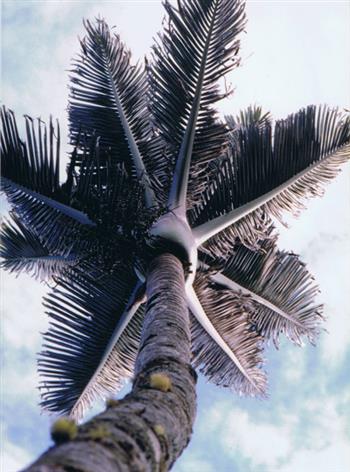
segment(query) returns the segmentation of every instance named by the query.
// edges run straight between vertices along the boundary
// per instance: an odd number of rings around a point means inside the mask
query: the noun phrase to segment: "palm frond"
[[[67,217],[77,223],[88,226],[95,226],[94,222],[90,220],[86,214],[74,208],[34,191],[15,183],[5,177],[1,177],[1,191],[4,191],[10,204],[13,205],[14,209],[17,213],[21,213],[25,212],[25,206],[26,202],[34,202],[41,207],[54,211],[60,214],[64,217]]]
[[[18,134],[15,117],[12,112],[2,109],[2,118],[4,131],[2,135],[2,168],[1,187],[14,211],[50,253],[66,256],[79,241],[78,256],[89,246],[95,246],[92,252],[100,251],[96,246],[96,238],[100,240],[114,232],[125,240],[132,235],[134,240],[153,217],[153,209],[145,209],[142,187],[138,182],[132,180],[120,164],[111,163],[110,151],[104,151],[100,148],[99,140],[95,138],[89,148],[85,139],[80,141],[81,161],[77,161],[77,149],[73,150],[72,157],[68,169],[66,182],[60,187],[58,169],[58,145],[55,147],[55,137],[52,125],[49,138],[44,124],[38,120],[38,132],[34,132],[33,120],[27,116],[27,144],[21,141]],[[57,155],[53,159],[52,149],[57,147]]]
[[[260,368],[262,364],[261,354],[262,350],[262,338],[259,333],[251,331],[247,316],[249,297],[233,294],[231,290],[213,288],[204,273],[197,273],[195,289],[190,289],[188,298],[190,310],[194,318],[191,322],[192,340],[193,365],[197,368],[213,383],[233,389],[240,394],[249,395],[264,395],[266,387],[266,377]]]
[[[104,267],[106,271],[113,271],[126,259],[133,260],[137,253],[143,254],[142,242],[146,229],[148,218],[154,218],[143,211],[143,207],[138,209],[135,192],[130,198],[111,203],[110,213],[105,201],[96,202],[90,194],[89,204],[96,203],[96,209],[91,205],[89,211],[98,223],[92,223],[85,214],[41,195],[11,183],[6,187],[8,199],[15,209],[14,213],[31,232],[34,236],[50,253],[66,257],[74,253],[79,261],[87,261],[99,267]],[[80,215],[84,215],[90,224],[82,224],[79,220]],[[134,219],[135,215],[140,216],[135,223]],[[127,217],[127,211],[134,212],[129,214],[129,221]],[[124,217],[121,221],[117,220],[118,216]]]
[[[140,66],[132,66],[130,62],[130,53],[120,40],[119,36],[111,34],[104,20],[98,20],[95,26],[88,21],[84,23],[87,33],[82,43],[82,52],[74,63],[71,79],[71,93],[69,111],[69,115],[71,139],[74,144],[78,143],[81,133],[85,133],[88,140],[96,134],[100,139],[100,145],[102,149],[109,149],[114,162],[123,162],[129,172],[133,172],[144,188],[146,204],[150,207],[156,204],[155,196],[150,177],[145,166],[145,161],[152,157],[146,156],[152,134],[147,113],[147,84],[145,72]],[[152,152],[159,151],[158,147],[153,143]]]
[[[60,147],[60,138],[59,125],[54,126],[52,118],[50,118],[49,127],[40,119],[34,120],[30,116],[25,116],[26,138],[26,142],[22,141],[19,135],[14,113],[3,106],[0,111],[2,128],[0,145],[2,158],[1,171],[2,176],[15,183],[42,194],[56,199],[60,193],[59,171]]]
[[[310,106],[287,118],[276,122],[273,136],[272,127],[267,124],[263,126],[252,124],[246,128],[241,126],[233,140],[229,155],[216,178],[202,197],[202,203],[193,222],[195,236],[199,245],[212,238],[212,245],[215,245],[215,235],[224,246],[226,236],[230,240],[236,235],[244,244],[248,238],[240,229],[243,222],[250,226],[253,234],[260,231],[262,225],[269,226],[269,217],[275,217],[281,221],[284,212],[289,211],[296,216],[304,206],[304,202],[311,196],[322,195],[324,186],[338,174],[341,165],[350,158],[350,118],[342,116],[337,110],[320,107]],[[254,245],[259,238],[258,233],[252,242]]]
[[[233,138],[236,136],[232,133],[240,127],[248,127],[252,125],[257,125],[261,127],[272,124],[272,117],[270,112],[264,112],[260,106],[253,105],[255,106],[249,106],[246,110],[241,110],[237,116],[229,115],[225,116],[226,122],[231,132],[231,137]]]
[[[244,28],[243,4],[239,1],[227,0],[194,0],[190,2],[178,1],[178,8],[165,1],[165,8],[168,15],[168,25],[159,41],[153,48],[153,56],[149,75],[151,87],[151,108],[154,124],[169,147],[172,156],[176,157],[176,161],[171,162],[175,175],[170,190],[169,205],[174,209],[180,206],[184,209],[191,159],[190,186],[187,201],[189,209],[196,198],[196,195],[206,179],[205,167],[208,162],[218,157],[226,139],[227,129],[218,120],[212,105],[225,96],[227,92],[220,92],[217,82],[223,75],[234,68],[239,62],[237,55],[239,48],[237,36]]]
[[[82,238],[88,237],[90,231],[95,225],[86,215],[66,205],[60,203],[36,192],[29,190],[2,177],[2,188],[5,192],[14,212],[33,233],[37,235],[49,251],[65,254],[70,251],[74,242]]]
[[[243,241],[246,246],[253,250],[259,250],[260,241],[266,239],[268,233],[271,233],[271,221],[264,211],[258,212],[258,209],[253,217],[248,215],[220,234],[204,243],[201,249],[215,257],[220,254],[224,257],[231,253],[237,243],[237,239]],[[211,191],[210,197],[207,202],[209,205],[207,209],[211,214],[220,215],[219,209],[225,207],[232,198],[232,192],[236,183],[234,171],[231,160],[227,156],[221,160],[213,163],[212,162],[208,180],[211,184],[207,185],[205,191],[205,199]],[[230,131],[229,135],[231,148],[235,149],[241,143],[234,142],[240,137],[239,128],[245,129],[251,126],[256,126],[262,130],[266,127],[271,127],[272,123],[272,118],[270,112],[263,112],[262,108],[258,106],[251,106],[244,110],[240,111],[237,116],[225,116],[226,123]],[[191,225],[195,225],[196,220],[203,209],[203,204],[192,209],[188,214]],[[216,176],[212,180],[210,176]],[[273,233],[270,238],[274,238]]]
[[[12,221],[4,221],[1,227],[0,235],[1,239],[0,256],[3,260],[0,266],[9,272],[19,274],[25,272],[41,280],[51,279],[54,275],[58,275],[71,266],[77,263],[77,256],[74,254],[62,254],[50,252],[38,237],[28,227],[27,228],[15,214],[12,214]]]
[[[81,160],[68,173],[68,179],[64,185],[69,193],[69,206],[17,184],[5,178],[2,179],[2,185],[15,212],[50,253],[68,256],[74,246],[74,252],[80,260],[92,261],[100,266],[105,265],[105,270],[112,270],[128,257],[132,259],[136,250],[142,254],[142,248],[137,246],[144,242],[145,235],[158,213],[154,208],[148,209],[144,206],[143,190],[137,181],[133,180],[121,164],[113,164],[109,158],[108,153],[101,150],[97,138],[90,148],[84,148]],[[107,159],[101,164],[101,152]]]
[[[100,141],[98,138],[91,146],[82,153],[82,158],[76,170],[76,183],[73,194],[74,203],[98,225],[103,226],[104,231],[112,230],[117,234],[123,234],[126,238],[140,231],[141,226],[145,226],[154,219],[157,212],[155,208],[146,208],[144,202],[144,191],[140,183],[127,172],[123,164],[111,162],[111,156],[100,147]]]
[[[234,253],[225,263],[222,270],[209,276],[212,281],[238,294],[246,295],[251,301],[251,309],[249,319],[253,329],[260,333],[267,340],[272,339],[277,348],[279,337],[283,333],[295,344],[302,345],[302,337],[306,336],[313,345],[319,335],[322,319],[322,305],[316,303],[315,299],[319,290],[313,278],[297,255],[283,251],[278,251],[270,240],[265,240],[261,245],[261,251],[252,251],[243,246],[239,246]]]
[[[67,217],[78,224],[90,226],[95,225],[86,215],[70,205],[70,194],[65,191],[69,187],[60,185],[59,166],[59,126],[55,130],[51,118],[48,131],[44,122],[39,119],[35,121],[28,116],[25,117],[26,129],[26,142],[22,141],[19,135],[14,113],[2,106],[1,113],[2,132],[1,137],[1,189],[5,194],[14,210],[26,220],[31,216],[36,220],[40,218],[38,214],[46,213],[50,215],[61,215],[63,220]]]
[[[48,411],[80,417],[96,398],[114,393],[122,386],[125,379],[131,376],[139,344],[144,309],[140,304],[142,299],[134,272],[126,268],[117,275],[98,277],[98,270],[92,278],[79,271],[69,280],[58,280],[58,285],[50,295],[45,298],[45,304],[50,321],[49,331],[44,334],[43,350],[39,359],[39,372],[41,376],[42,407]]]
[[[220,254],[224,258],[229,256],[237,243],[240,242],[252,250],[260,250],[260,242],[266,238],[269,233],[273,239],[272,226],[272,221],[268,214],[262,209],[258,208],[251,214],[247,212],[243,218],[239,218],[232,224],[226,227],[221,231],[207,238],[207,231],[213,227],[220,216],[224,216],[232,213],[232,201],[236,182],[236,178],[231,160],[227,158],[221,162],[213,165],[215,178],[211,182],[202,198],[205,203],[192,209],[190,218],[191,224],[198,246],[201,250],[210,254],[216,257]],[[205,214],[209,220],[205,220]],[[214,224],[210,226],[212,220]]]

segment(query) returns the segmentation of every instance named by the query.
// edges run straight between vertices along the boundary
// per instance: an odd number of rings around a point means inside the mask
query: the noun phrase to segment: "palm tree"
[[[59,175],[60,142],[59,127],[26,117],[26,141],[20,139],[13,112],[2,108],[2,187],[12,207],[12,222],[5,222],[2,231],[3,267],[17,273],[25,271],[39,278],[52,280],[56,286],[44,301],[51,321],[39,360],[43,408],[78,419],[96,398],[116,392],[126,377],[134,376],[134,388],[130,398],[108,410],[96,421],[81,428],[79,439],[51,451],[42,461],[83,461],[87,458],[79,448],[84,440],[94,441],[96,460],[107,460],[106,451],[99,446],[119,445],[126,428],[130,433],[129,446],[143,429],[142,448],[154,455],[142,459],[160,469],[172,465],[189,440],[195,409],[194,376],[189,362],[211,381],[244,394],[264,396],[267,382],[262,368],[262,348],[271,339],[276,345],[281,332],[298,344],[304,335],[314,343],[322,320],[321,308],[314,301],[317,288],[306,268],[296,255],[277,250],[273,218],[281,220],[285,211],[298,212],[307,197],[320,194],[325,183],[337,175],[339,166],[349,157],[349,119],[329,108],[311,106],[273,124],[271,116],[254,107],[221,123],[212,105],[226,96],[217,86],[218,80],[239,63],[239,37],[245,22],[243,3],[230,0],[182,1],[175,7],[165,2],[169,22],[145,65],[131,66],[130,54],[117,36],[111,34],[104,20],[86,24],[86,36],[81,43],[81,52],[73,64],[69,113],[71,142],[74,147],[63,184]],[[121,425],[120,432],[109,435],[111,417]],[[141,406],[146,405],[142,425],[136,423]],[[155,382],[157,372],[163,373],[163,385]],[[176,426],[168,412],[178,411]],[[107,432],[101,434],[101,423]]]

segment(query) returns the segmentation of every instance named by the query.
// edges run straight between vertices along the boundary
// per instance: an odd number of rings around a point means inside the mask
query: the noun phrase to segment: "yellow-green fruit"
[[[111,408],[117,406],[120,402],[121,401],[111,398],[110,398],[106,400],[106,408]]]
[[[164,436],[165,434],[165,430],[163,426],[159,424],[155,424],[153,428],[155,433],[156,433],[157,436]]]
[[[98,425],[100,426],[97,426],[88,431],[89,438],[93,440],[100,440],[108,438],[111,434],[107,427],[103,425]]]
[[[154,373],[150,375],[150,381],[149,381],[151,388],[153,388],[161,391],[166,392],[170,391],[172,386],[170,378],[165,374],[161,373]]]
[[[51,429],[51,437],[53,441],[57,444],[61,444],[65,442],[69,441],[75,438],[78,432],[78,428],[75,422],[69,418],[63,417],[58,419],[52,424]]]

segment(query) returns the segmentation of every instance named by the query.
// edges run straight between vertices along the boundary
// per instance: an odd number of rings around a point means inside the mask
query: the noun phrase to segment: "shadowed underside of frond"
[[[257,208],[254,213],[248,214],[209,239],[204,241],[201,246],[201,250],[208,253],[216,258],[219,254],[225,259],[231,253],[238,241],[242,242],[244,245],[252,250],[259,250],[260,246],[260,242],[268,237],[274,238],[276,236],[271,232],[272,226],[272,222],[270,217],[263,209]],[[213,171],[214,179],[210,185],[206,195],[211,197],[207,200],[208,207],[202,207],[193,208],[188,216],[193,226],[196,226],[197,219],[203,211],[209,214],[218,217],[222,212],[222,208],[226,207],[232,199],[233,190],[235,185],[235,175],[232,163],[228,158],[221,162],[217,163],[215,171]]]
[[[5,194],[15,214],[19,216],[23,224],[43,243],[47,250],[57,252],[61,255],[66,254],[71,250],[71,246],[78,233],[85,227],[84,231],[96,224],[85,214],[75,207],[70,206],[71,195],[65,192],[73,185],[67,185],[68,181],[72,179],[72,174],[68,175],[67,182],[61,186],[59,180],[59,131],[55,129],[50,119],[49,130],[40,119],[34,120],[27,116],[25,117],[26,129],[26,142],[20,139],[14,114],[3,107],[1,111],[2,130],[1,137],[1,146],[2,162],[1,189]]]
[[[70,252],[73,245],[80,238],[87,238],[92,224],[86,215],[69,207],[37,193],[29,190],[2,177],[2,189],[5,193],[9,202],[12,206],[14,212],[21,220],[43,243],[49,251],[55,252],[56,251],[66,254]]]
[[[81,138],[81,153],[77,160],[77,149],[73,150],[70,164],[68,165],[66,182],[59,186],[58,164],[59,160],[59,144],[51,123],[49,134],[43,122],[38,121],[38,129],[34,129],[34,120],[26,117],[27,135],[27,143],[21,141],[17,131],[16,121],[13,113],[3,108],[2,113],[3,132],[1,137],[2,165],[1,189],[6,195],[14,214],[20,217],[21,221],[50,253],[57,256],[66,256],[71,253],[73,246],[75,255],[79,258],[99,258],[104,261],[109,260],[109,265],[114,265],[117,261],[128,246],[128,254],[134,253],[135,241],[141,241],[156,216],[154,208],[145,209],[144,190],[140,182],[134,180],[123,164],[113,162],[110,151],[101,148],[99,138],[94,137],[89,146],[86,136]],[[107,257],[106,243],[107,239],[111,240]],[[124,242],[122,250],[117,249]]]
[[[241,110],[237,116],[229,115],[225,116],[225,119],[230,131],[230,135],[231,139],[234,139],[235,133],[241,127],[246,128],[253,124],[263,128],[272,124],[272,116],[270,112],[264,112],[260,106],[253,105],[244,110]]]
[[[77,258],[75,254],[63,254],[50,252],[47,248],[33,232],[25,226],[15,214],[12,214],[12,221],[4,221],[1,227],[0,235],[1,239],[0,256],[3,260],[0,266],[9,272],[18,274],[23,273],[27,273],[41,280],[45,280],[49,279],[54,275],[58,275],[71,266],[77,263]]]
[[[316,304],[315,299],[319,290],[313,278],[299,258],[294,254],[277,250],[272,241],[266,239],[261,245],[261,251],[252,251],[243,246],[239,246],[231,257],[226,261],[222,271],[209,276],[212,281],[232,290],[236,295],[240,294],[249,297],[251,307],[249,319],[253,329],[260,333],[267,340],[272,339],[277,348],[280,334],[284,334],[294,343],[301,345],[303,336],[307,337],[311,343],[315,343],[319,333],[322,320],[322,305]]]
[[[1,110],[1,154],[2,158],[1,171],[1,175],[15,183],[50,197],[58,195],[60,187],[59,178],[59,161],[60,135],[58,123],[55,128],[51,117],[48,128],[40,119],[34,120],[28,116],[25,116],[26,137],[26,142],[22,141],[18,132],[15,116],[12,111],[2,107]]]
[[[98,271],[93,279],[76,271],[69,281],[59,280],[57,288],[44,300],[50,322],[49,330],[44,335],[43,349],[39,358],[39,371],[41,378],[42,407],[48,411],[64,414],[71,414],[78,419],[95,399],[116,392],[123,384],[124,380],[132,374],[139,343],[144,309],[139,307],[118,335],[116,329],[124,314],[137,280],[131,270],[125,269],[117,276],[102,276],[99,280]],[[111,344],[113,334],[115,342]]]
[[[87,262],[107,272],[113,272],[126,262],[132,264],[136,256],[144,253],[144,237],[147,231],[148,225],[154,216],[152,212],[148,213],[144,209],[143,204],[139,206],[140,200],[136,191],[129,195],[127,187],[110,192],[104,188],[103,193],[97,194],[90,193],[88,200],[90,206],[86,208],[87,212],[93,216],[98,224],[81,224],[85,219],[91,222],[86,214],[17,185],[6,182],[6,194],[14,209],[13,215],[20,220],[22,225],[50,255],[50,259],[45,262],[46,265],[51,264],[51,268],[59,268],[59,261],[70,259],[72,255],[79,264]],[[18,238],[12,232],[7,235],[7,246],[18,247]],[[119,175],[120,179],[114,180],[118,184],[124,179]],[[109,207],[106,200],[111,197]],[[119,201],[112,201],[113,195]],[[54,275],[60,275],[59,271]]]
[[[71,139],[74,145],[79,139],[82,132],[86,135],[88,143],[95,135],[99,137],[101,149],[109,149],[113,163],[122,162],[130,173],[134,175],[144,188],[146,205],[150,207],[156,204],[156,199],[150,175],[145,166],[150,160],[155,181],[158,177],[158,169],[155,161],[162,152],[164,144],[158,140],[152,139],[153,135],[147,109],[147,91],[148,87],[144,70],[138,65],[133,67],[130,62],[130,53],[120,40],[119,36],[111,34],[104,20],[97,20],[96,27],[86,20],[85,25],[87,33],[82,43],[82,53],[74,62],[74,67],[71,78],[71,88],[69,114]]]
[[[82,418],[86,410],[92,405],[95,400],[116,394],[133,374],[136,357],[139,347],[140,340],[145,311],[145,306],[142,306],[144,299],[144,288],[141,283],[137,283],[134,290],[131,294],[123,312],[119,319],[100,359],[95,371],[71,411],[70,416],[76,419]]]
[[[226,353],[203,326],[195,314],[191,320],[193,363],[210,381],[218,385],[232,388],[240,394],[264,396],[266,388],[266,376],[261,369],[262,363],[262,336],[252,329],[247,316],[251,313],[250,298],[243,295],[211,284],[204,272],[196,274],[195,290],[203,310],[220,336],[232,352],[233,356]]]
[[[283,212],[288,211],[297,214],[304,205],[304,201],[309,197],[322,194],[324,185],[337,175],[341,164],[349,159],[350,152],[349,119],[341,116],[337,110],[331,110],[325,107],[318,108],[311,106],[276,123],[272,139],[272,127],[252,124],[247,127],[240,126],[234,134],[229,155],[216,178],[202,197],[202,205],[198,207],[192,221],[198,245],[212,238],[210,242],[213,248],[217,237],[220,245],[224,245],[226,235],[231,240],[230,232],[236,232],[235,227],[244,219],[249,217],[252,234],[256,228],[259,235],[262,222],[262,215],[272,216],[281,219]],[[246,241],[237,230],[237,235],[245,245]],[[252,244],[259,239],[257,234]]]
[[[258,209],[255,214],[250,217],[248,216],[228,228],[219,235],[212,239],[206,241],[202,249],[216,257],[218,252],[224,255],[229,254],[236,244],[237,240],[244,241],[245,245],[253,250],[259,249],[259,241],[266,239],[268,233],[271,233],[271,221],[264,211],[259,212]],[[232,199],[236,179],[235,170],[229,158],[230,153],[228,151],[221,159],[213,163],[209,166],[211,170],[208,175],[208,183],[205,189],[206,196],[210,196],[208,203],[210,207],[210,213],[219,217],[221,209],[225,208]],[[263,129],[271,126],[272,118],[270,113],[262,111],[261,107],[255,106],[250,106],[246,110],[240,111],[239,115],[235,117],[231,116],[225,116],[226,123],[229,129],[230,146],[234,149],[239,146],[239,140],[236,146],[235,141],[240,134],[239,129],[244,129],[253,125],[259,128]],[[198,216],[200,206],[194,208],[188,212],[189,221],[194,224]],[[210,176],[214,176],[213,180]]]
[[[79,206],[90,218],[101,226],[106,233],[110,230],[116,235],[122,235],[126,238],[138,232],[142,231],[142,227],[149,226],[155,217],[156,212],[154,208],[149,209],[145,207],[144,196],[144,190],[140,182],[136,181],[126,170],[124,165],[120,163],[114,163],[109,159],[102,158],[105,154],[97,141],[87,152],[83,152],[76,179],[76,186],[74,192],[74,200]]]
[[[217,120],[217,114],[211,106],[225,96],[225,92],[220,92],[217,82],[220,77],[237,66],[238,60],[237,55],[239,47],[237,36],[244,28],[243,4],[229,0],[212,0],[204,1],[195,0],[191,2],[178,2],[178,9],[167,1],[165,5],[168,16],[168,24],[158,44],[153,47],[153,59],[149,69],[150,91],[150,103],[154,124],[159,130],[173,157],[172,164],[175,177],[172,182],[169,201],[175,209],[185,197],[189,170],[191,159],[190,184],[187,203],[190,208],[207,178],[204,165],[212,159],[217,159],[226,140],[227,129]]]

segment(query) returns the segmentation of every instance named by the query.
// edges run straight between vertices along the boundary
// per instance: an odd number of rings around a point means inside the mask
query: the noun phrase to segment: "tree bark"
[[[195,383],[196,375],[190,364],[190,334],[187,304],[185,298],[183,267],[178,259],[170,254],[163,254],[155,259],[151,265],[147,280],[147,306],[140,347],[135,368],[135,375],[131,393],[88,422],[80,426],[76,437],[61,445],[52,447],[25,471],[32,472],[113,472],[117,471],[124,472],[163,472],[169,469],[180,455],[190,440],[196,407]]]

